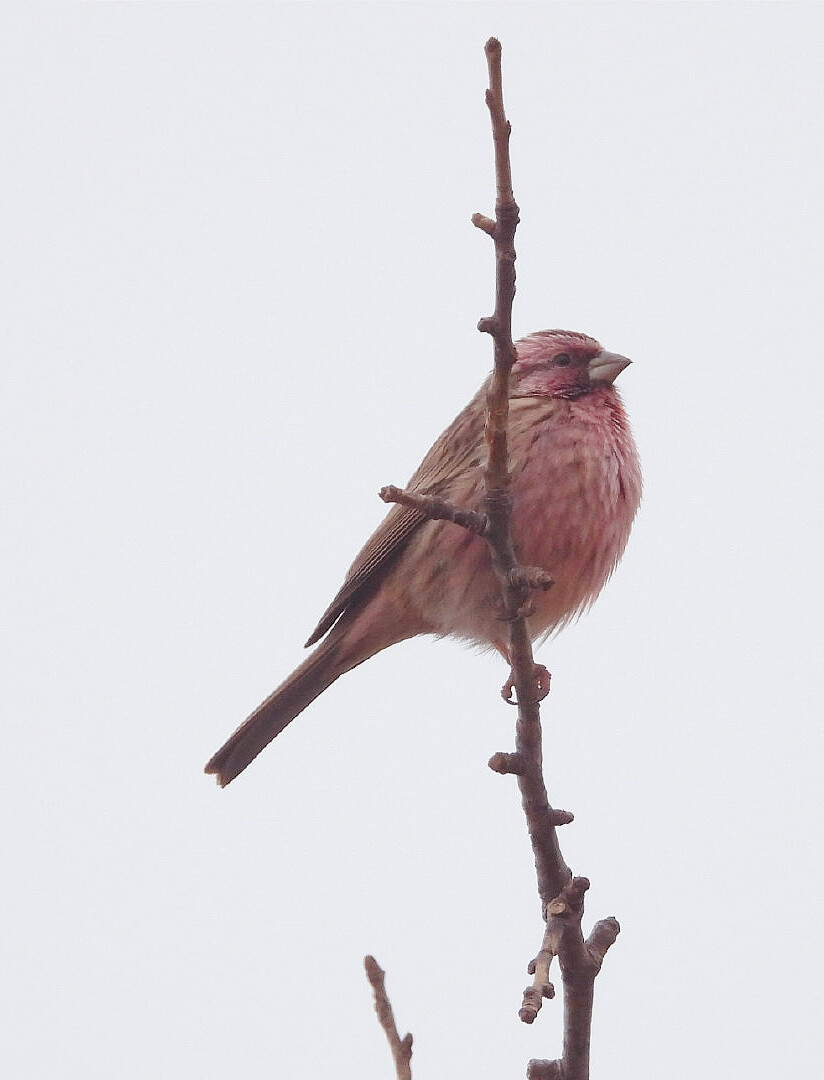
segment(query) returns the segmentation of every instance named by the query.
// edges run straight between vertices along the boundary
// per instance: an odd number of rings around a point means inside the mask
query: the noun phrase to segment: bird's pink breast
[[[597,596],[623,553],[641,496],[640,466],[626,417],[616,390],[605,385],[576,400],[525,398],[511,400],[510,439],[513,509],[513,538],[520,563],[545,568],[555,580],[550,591],[533,593],[534,614],[528,619],[532,638],[537,639],[555,630],[587,608]],[[452,524],[440,522],[422,528],[412,546],[439,552],[438,573],[419,583],[426,595],[425,613],[430,630],[505,649],[508,633],[500,617],[499,591],[485,542]],[[447,495],[456,503],[479,509],[483,493],[480,469],[475,477]]]
[[[574,618],[593,602],[612,573],[625,548],[641,496],[641,478],[637,453],[620,399],[613,387],[604,387],[577,400],[553,402],[560,407],[543,423],[538,415],[528,427],[529,413],[525,408],[525,432],[518,432],[517,408],[513,417],[513,449],[521,443],[522,434],[531,440],[525,453],[511,455],[517,464],[513,470],[513,539],[521,562],[546,568],[556,582],[548,592],[534,594],[535,615],[529,620],[533,637],[540,637]]]

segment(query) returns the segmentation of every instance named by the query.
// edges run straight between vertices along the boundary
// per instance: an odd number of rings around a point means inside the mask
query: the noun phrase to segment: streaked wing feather
[[[411,535],[426,519],[419,511],[396,504],[363,547],[350,568],[342,586],[326,610],[306,643],[308,648],[324,636],[353,601],[374,582],[376,574],[401,552]],[[407,489],[425,494],[444,494],[467,469],[480,467],[483,440],[484,408],[479,400],[486,391],[485,383],[474,399],[438,438],[408,482]]]
[[[420,513],[407,507],[395,506],[390,512],[360,552],[346,579],[306,643],[306,647],[313,645],[328,632],[356,595],[360,594],[370,581],[378,568],[400,551],[409,535],[425,520]]]

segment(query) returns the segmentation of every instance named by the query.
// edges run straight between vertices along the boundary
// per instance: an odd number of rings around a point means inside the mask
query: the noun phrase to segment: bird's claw
[[[513,706],[536,704],[545,699],[550,691],[551,674],[543,664],[533,664],[534,696],[529,700],[519,701],[513,698],[512,693],[515,688],[514,672],[510,670],[510,675],[507,681],[501,689],[501,695],[504,701]]]
[[[531,600],[527,599],[521,607],[511,614],[504,612],[497,616],[498,621],[509,623],[513,623],[519,619],[523,618],[527,618],[534,614],[535,609]]]

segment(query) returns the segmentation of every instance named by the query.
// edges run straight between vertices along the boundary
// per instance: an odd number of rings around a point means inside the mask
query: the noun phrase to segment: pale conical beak
[[[632,361],[619,354],[602,351],[589,364],[590,381],[605,381],[612,384],[617,377]]]

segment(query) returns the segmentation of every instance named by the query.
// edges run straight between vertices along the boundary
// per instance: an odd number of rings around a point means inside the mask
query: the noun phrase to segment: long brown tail
[[[216,775],[219,786],[224,787],[237,777],[270,742],[321,693],[342,674],[361,661],[361,657],[350,659],[337,626],[327,638],[251,715],[230,737],[205,766],[205,773]]]

